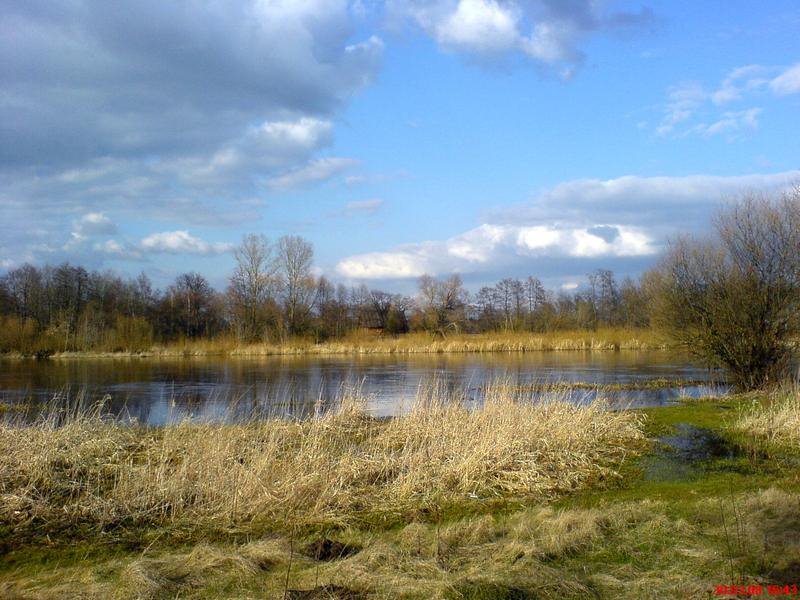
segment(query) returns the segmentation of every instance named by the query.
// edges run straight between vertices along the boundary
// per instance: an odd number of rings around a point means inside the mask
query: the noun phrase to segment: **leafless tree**
[[[658,321],[690,350],[709,362],[726,368],[734,384],[741,389],[755,389],[779,380],[785,374],[791,358],[791,337],[797,334],[800,305],[800,190],[796,189],[776,199],[754,194],[745,195],[718,216],[715,222],[716,236],[707,240],[683,238],[674,243],[654,277],[658,291],[656,309]]]
[[[302,333],[312,307],[316,284],[311,272],[314,252],[311,244],[300,236],[283,236],[278,242],[277,258],[279,267],[278,271],[281,283],[284,308],[290,335]]]
[[[236,267],[230,279],[228,294],[234,321],[241,339],[252,341],[262,338],[266,319],[266,305],[276,281],[277,262],[274,255],[274,250],[264,235],[249,234],[244,237],[240,246],[233,251],[236,262]]]
[[[421,276],[418,283],[420,306],[424,316],[423,320],[426,328],[434,331],[443,332],[445,328],[452,327],[458,328],[463,320],[467,295],[460,276],[455,274],[443,280],[438,280],[426,274]]]

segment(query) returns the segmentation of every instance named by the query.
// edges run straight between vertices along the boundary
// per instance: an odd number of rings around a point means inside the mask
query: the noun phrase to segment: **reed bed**
[[[768,447],[800,451],[800,389],[796,385],[794,388],[775,391],[760,402],[754,402],[752,406],[743,412],[735,423],[734,428],[746,436],[755,440]]]
[[[501,385],[488,391],[483,406],[467,409],[462,400],[435,389],[421,390],[411,411],[394,419],[377,419],[366,414],[364,398],[353,395],[344,398],[340,410],[297,421],[274,419],[227,425],[187,423],[159,428],[128,426],[105,420],[97,410],[45,418],[32,425],[0,424],[0,526],[16,531],[68,531],[74,527],[107,530],[120,526],[171,526],[208,530],[291,530],[370,523],[388,525],[462,504],[477,506],[498,501],[550,498],[617,477],[621,462],[645,448],[640,415],[605,410],[601,402],[579,407],[557,398],[531,403],[528,395]]]
[[[280,342],[243,345],[230,338],[186,341],[164,346],[155,346],[147,350],[128,354],[140,356],[199,356],[222,355],[249,357],[279,355],[289,356],[300,355],[471,353],[563,351],[590,351],[667,349],[668,345],[656,332],[648,329],[626,329],[606,328],[593,331],[560,331],[548,333],[523,333],[511,332],[476,334],[454,334],[443,338],[426,333],[405,334],[394,337],[357,332],[341,340],[316,343],[312,340],[299,338]],[[64,352],[53,355],[62,358],[112,356],[126,353],[82,352]]]

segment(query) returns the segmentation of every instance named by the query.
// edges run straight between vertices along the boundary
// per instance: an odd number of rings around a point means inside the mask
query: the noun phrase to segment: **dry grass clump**
[[[788,391],[784,390],[773,394],[759,403],[754,403],[750,409],[744,412],[734,424],[734,428],[743,434],[766,446],[779,449],[800,450],[800,389],[793,389]]]
[[[549,497],[615,477],[618,464],[645,444],[639,415],[605,410],[602,405],[577,406],[561,401],[532,403],[502,385],[487,393],[484,406],[470,411],[462,402],[436,392],[422,393],[408,414],[384,421],[366,415],[361,398],[346,398],[340,411],[304,421],[267,420],[235,425],[185,423],[160,429],[128,427],[102,421],[99,417],[75,417],[58,426],[51,421],[25,426],[0,425],[0,523],[22,529],[48,525],[51,531],[77,524],[94,527],[165,524],[221,529],[295,528],[299,526],[339,526],[361,521],[390,522],[460,503],[478,505],[485,500]]]

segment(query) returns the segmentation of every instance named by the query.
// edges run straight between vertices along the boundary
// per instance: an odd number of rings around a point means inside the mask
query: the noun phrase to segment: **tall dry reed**
[[[796,386],[780,390],[772,393],[760,402],[756,402],[741,414],[733,427],[741,433],[773,448],[787,449],[800,451],[800,387]]]
[[[664,339],[655,331],[648,329],[603,328],[598,330],[558,331],[543,333],[521,332],[497,332],[477,334],[456,334],[441,338],[424,332],[382,337],[356,332],[342,339],[316,343],[311,340],[299,338],[281,342],[243,345],[231,338],[189,340],[163,346],[154,346],[148,350],[128,353],[139,356],[230,356],[390,354],[473,353],[559,351],[589,351],[665,349],[667,345]],[[111,356],[115,353],[93,352],[63,352],[55,355],[62,358]]]
[[[506,385],[489,389],[484,405],[470,409],[460,399],[435,390],[422,390],[410,412],[394,419],[376,419],[365,413],[363,397],[345,397],[340,410],[303,421],[269,420],[227,425],[187,423],[157,429],[127,426],[106,421],[97,413],[42,420],[32,425],[0,425],[0,524],[25,529],[42,526],[56,530],[80,524],[89,527],[173,525],[219,529],[284,529],[302,526],[340,526],[362,521],[391,522],[456,503],[479,503],[487,500],[553,497],[614,476],[622,460],[641,449],[644,441],[639,417],[633,413],[608,411],[600,404],[577,406],[558,399],[535,403]]]

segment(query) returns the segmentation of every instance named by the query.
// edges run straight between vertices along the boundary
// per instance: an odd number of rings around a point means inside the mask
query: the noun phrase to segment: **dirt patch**
[[[359,552],[361,548],[329,539],[320,539],[305,546],[301,549],[301,553],[309,557],[319,561],[332,561],[348,557]]]

